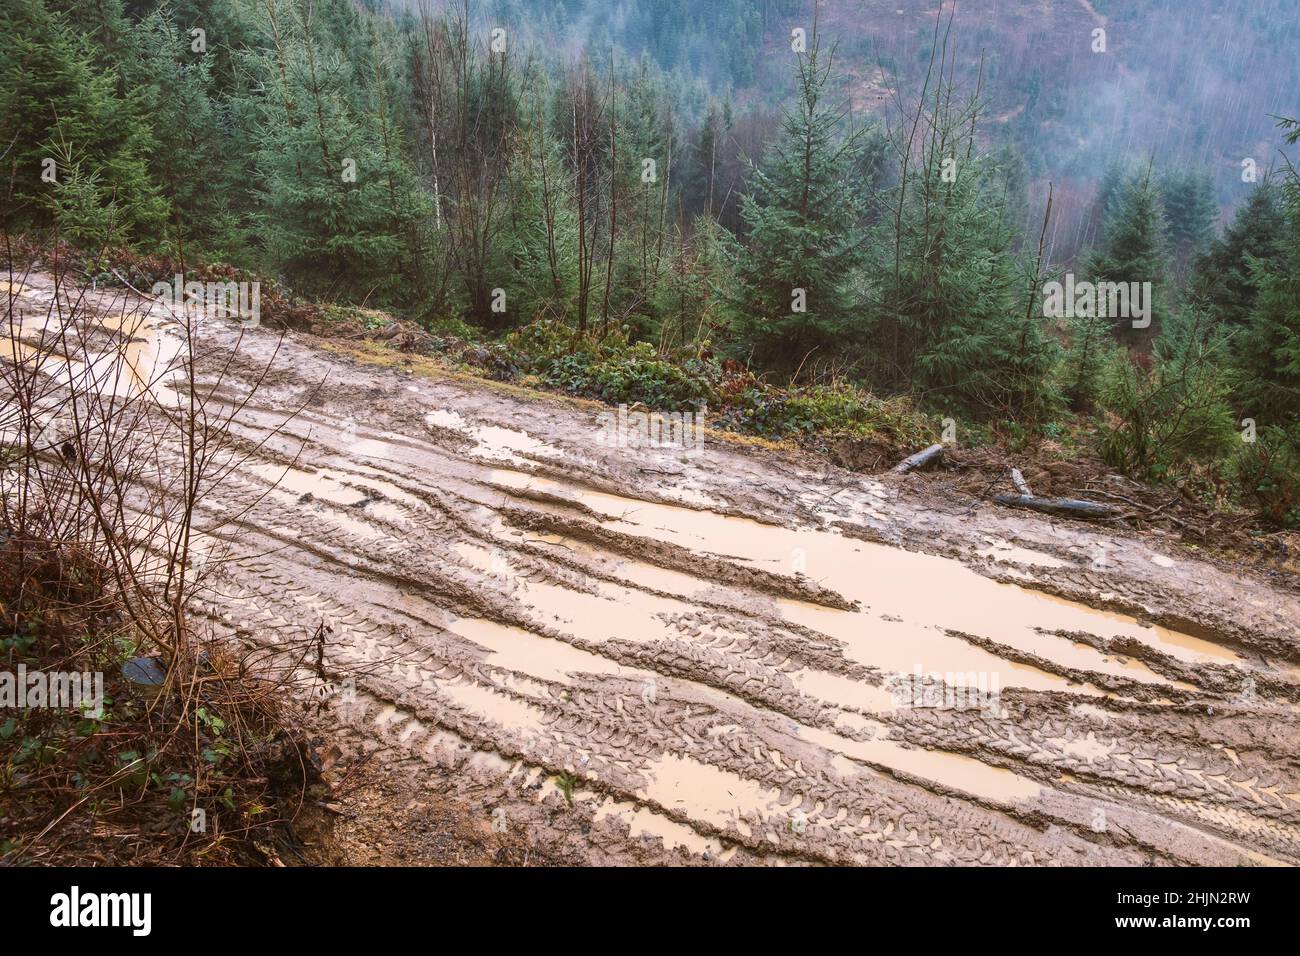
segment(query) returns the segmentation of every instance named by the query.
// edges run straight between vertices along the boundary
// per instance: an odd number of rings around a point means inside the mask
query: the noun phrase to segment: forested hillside
[[[1243,200],[1239,163],[1248,156],[1267,167],[1274,157],[1273,115],[1295,115],[1300,106],[1294,80],[1294,52],[1300,41],[1300,16],[1291,0],[1271,0],[1229,13],[1210,0],[1184,2],[1063,0],[977,6],[959,11],[949,48],[958,81],[971,89],[978,83],[988,105],[980,139],[1011,165],[1018,213],[1028,198],[1041,209],[1050,180],[1055,184],[1056,224],[1049,239],[1058,259],[1075,255],[1096,239],[1097,217],[1091,207],[1099,185],[1116,166],[1149,155],[1179,176],[1200,176],[1201,196],[1227,215]],[[788,47],[790,28],[810,19],[812,3],[801,0],[678,0],[650,3],[633,0],[501,0],[483,7],[492,22],[508,24],[559,47],[644,54],[672,76],[687,109],[701,110],[700,86],[747,109],[777,105],[792,92],[792,74],[781,52]],[[822,4],[821,18],[842,56],[841,91],[860,116],[896,122],[925,80],[935,33],[935,7],[912,0],[838,0]],[[1104,49],[1098,49],[1093,30],[1106,30]]]
[[[1147,481],[1178,481],[1206,501],[1244,504],[1275,524],[1300,522],[1300,189],[1285,150],[1295,144],[1297,12],[1284,0],[1255,5],[1228,31],[1215,31],[1209,4],[1025,4],[990,17],[907,2],[803,4],[789,0],[440,4],[326,0],[6,0],[0,64],[5,233],[71,244],[94,276],[132,255],[142,275],[229,264],[309,300],[397,311],[499,377],[523,375],[571,392],[671,409],[711,406],[724,426],[772,437],[831,432],[915,442],[955,427],[961,442],[1058,443]],[[1047,285],[1065,281],[1149,284],[1142,320],[1092,307],[1051,311]]]

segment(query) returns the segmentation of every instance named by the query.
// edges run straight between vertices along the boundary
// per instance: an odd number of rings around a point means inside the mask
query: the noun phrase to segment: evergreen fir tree
[[[725,124],[722,109],[716,100],[710,100],[705,114],[690,144],[684,173],[682,190],[685,207],[692,212],[703,212],[711,216],[715,215],[722,198],[717,191],[724,140],[729,131]]]
[[[1212,183],[1208,175],[1202,171],[1186,169],[1167,172],[1160,180],[1159,187],[1162,206],[1166,216],[1169,253],[1173,256],[1176,271],[1180,274],[1186,270],[1195,257],[1202,254],[1213,238],[1213,225],[1217,212]]]
[[[1125,166],[1121,162],[1113,161],[1106,166],[1082,229],[1081,246],[1092,247],[1100,244],[1104,234],[1105,222],[1109,211],[1122,191],[1124,183],[1128,176]]]
[[[1254,418],[1260,423],[1288,427],[1300,420],[1300,179],[1292,168],[1282,188],[1286,231],[1278,240],[1279,258],[1275,260],[1255,259],[1252,280],[1257,292],[1247,323],[1238,336],[1238,366],[1237,404],[1243,415]]]
[[[59,161],[75,163],[80,209],[92,185],[105,209],[111,203],[122,238],[146,243],[160,238],[167,208],[148,170],[147,158],[157,147],[135,101],[118,94],[119,77],[97,65],[94,42],[81,39],[63,14],[48,9],[42,0],[13,0],[7,5],[6,40],[0,46],[0,137],[6,180],[13,182],[5,220],[17,228],[47,226],[53,222],[54,188],[74,176],[71,168],[59,168]],[[52,168],[54,183],[41,178]]]
[[[1068,325],[1069,344],[1064,367],[1064,396],[1075,411],[1092,412],[1100,395],[1107,366],[1117,358],[1113,354],[1115,348],[1109,320],[1094,316],[1073,318]]]
[[[1107,414],[1100,427],[1099,440],[1103,461],[1127,474],[1151,481],[1167,480],[1185,472],[1189,467],[1219,458],[1229,450],[1236,435],[1230,402],[1231,383],[1228,371],[1226,335],[1201,311],[1189,309],[1172,314],[1155,341],[1150,362],[1139,361],[1139,356],[1124,356],[1109,364],[1103,391],[1103,406]]]
[[[844,133],[844,110],[826,102],[834,56],[820,51],[814,31],[809,52],[799,55],[797,69],[798,94],[796,106],[786,112],[780,136],[753,172],[753,192],[743,199],[742,216],[747,227],[747,244],[735,263],[738,279],[736,334],[761,364],[793,370],[811,351],[842,343],[859,322],[859,293],[854,281],[862,259],[860,230],[861,196],[852,175],[858,161],[862,130]]]
[[[980,416],[1040,420],[1055,402],[1050,375],[1058,350],[1046,332],[1035,282],[1020,273],[1011,251],[1016,235],[1007,226],[1007,172],[990,157],[977,153],[975,123],[979,110],[978,98],[954,106],[955,92],[947,83],[936,90],[931,101],[918,105],[918,147],[900,173],[899,184],[882,199],[884,213],[874,232],[871,284],[877,291],[872,348],[867,352],[875,382],[899,388],[920,387],[940,407]]]
[[[511,268],[511,287],[515,290],[520,314],[529,319],[563,320],[571,314],[576,297],[576,262],[564,252],[576,244],[577,226],[570,189],[572,180],[562,173],[564,166],[563,150],[557,139],[551,137],[544,120],[532,124],[525,143],[526,157],[512,168],[511,198],[508,233],[504,243],[504,252]],[[539,80],[527,109],[540,118],[549,92]]]
[[[142,47],[139,89],[153,128],[157,148],[148,156],[152,175],[160,184],[169,204],[171,224],[165,240],[189,261],[212,258],[252,266],[246,230],[252,195],[237,185],[239,143],[231,134],[222,104],[211,99],[211,63],[207,55],[193,50],[189,36],[181,35],[163,7],[141,23]]]
[[[299,7],[281,8],[279,21],[266,27],[280,31],[280,49],[273,46],[258,58],[267,93],[262,102],[257,171],[262,203],[258,218],[270,262],[296,286],[316,294],[368,295],[378,288],[382,293],[400,282],[402,243],[399,224],[394,222],[381,139],[358,99],[364,95],[338,45],[342,37],[328,30],[330,17],[317,18]]]
[[[1095,282],[1151,283],[1151,325],[1145,330],[1133,330],[1131,317],[1111,316],[1112,328],[1121,339],[1132,343],[1151,340],[1158,332],[1165,313],[1163,297],[1166,292],[1164,280],[1166,256],[1166,221],[1158,190],[1149,168],[1128,180],[1107,211],[1103,245],[1089,260],[1089,271]]]
[[[1221,321],[1233,326],[1243,325],[1251,312],[1258,291],[1253,276],[1259,268],[1268,269],[1282,261],[1280,241],[1286,228],[1278,186],[1267,179],[1252,190],[1221,238],[1212,240],[1207,251],[1198,258],[1192,280],[1193,293]]]
[[[1014,235],[1007,229],[1000,170],[989,159],[977,157],[962,162],[953,182],[935,184],[935,194],[943,196],[939,223],[923,245],[919,240],[927,234],[921,189],[905,217],[903,287],[893,289],[905,320],[920,337],[915,368],[918,383],[943,407],[982,415],[999,414],[1006,418],[1042,420],[1052,401],[1047,384],[1056,356],[1056,345],[1046,336],[1039,301],[1034,295],[1025,309],[1027,283],[1021,279],[1010,250]],[[928,175],[942,174],[942,164]]]

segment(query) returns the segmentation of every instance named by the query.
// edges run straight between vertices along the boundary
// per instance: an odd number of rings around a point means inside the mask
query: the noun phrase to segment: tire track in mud
[[[885,484],[844,474],[834,480],[719,447],[720,462],[683,461],[669,453],[597,447],[591,414],[349,363],[287,339],[276,372],[232,427],[231,475],[200,502],[199,525],[227,556],[211,568],[201,611],[235,639],[282,652],[326,626],[326,686],[318,688],[350,749],[399,755],[414,780],[500,810],[541,845],[562,841],[602,862],[806,862],[987,865],[1300,862],[1300,816],[1295,611],[1251,580],[1199,612],[1222,621],[1245,592],[1253,609],[1224,641],[1142,623],[1103,595],[1075,604],[1088,592],[1070,581],[1096,581],[1109,594],[1135,594],[1147,621],[1189,617],[1188,596],[1124,574],[1143,546],[1129,541],[1106,575],[1068,563],[1067,546],[1085,552],[1093,533],[1017,515],[1026,541],[1062,536],[1061,549],[1017,544],[951,523],[921,552],[941,512],[909,504]],[[246,336],[221,397],[239,403],[275,345],[266,333]],[[234,334],[219,323],[205,326],[200,378],[229,359]]]
[[[1259,803],[1227,791],[1240,807],[1236,814],[1185,811],[1183,802],[1224,801],[1224,794],[1204,787],[1171,791],[1162,777],[1094,768],[1092,756],[1071,754],[1072,737],[1048,738],[1008,719],[1002,737],[962,712],[906,711],[917,718],[838,725],[847,714],[872,715],[870,707],[844,707],[799,692],[788,675],[812,662],[799,659],[798,642],[817,632],[795,623],[784,635],[770,598],[790,599],[772,572],[731,574],[727,584],[711,579],[705,590],[737,592],[703,610],[690,606],[658,613],[666,626],[654,640],[592,639],[518,613],[542,580],[571,584],[573,601],[598,600],[601,588],[620,581],[630,591],[645,587],[607,570],[638,558],[635,535],[600,532],[598,509],[551,493],[514,495],[489,473],[485,486],[444,489],[442,496],[369,466],[323,470],[344,485],[379,481],[408,497],[402,513],[372,522],[364,535],[317,527],[305,547],[357,574],[359,554],[378,585],[401,580],[403,590],[444,597],[442,621],[410,613],[410,625],[388,625],[389,638],[335,634],[341,665],[366,667],[380,660],[408,662],[432,652],[439,668],[410,663],[362,682],[406,709],[396,741],[409,749],[436,726],[510,760],[585,777],[585,785],[656,813],[727,845],[799,859],[868,862],[1145,862],[1160,852],[1158,840],[1122,853],[1060,818],[1044,830],[1019,821],[1042,811],[997,807],[1001,780],[977,795],[926,775],[899,754],[971,754],[1022,779],[1016,765],[1047,766],[1184,799],[1151,806],[1174,818],[1252,840],[1258,852],[1295,853],[1289,830],[1270,829]],[[561,685],[517,668],[463,663],[484,623],[462,643],[453,628],[466,609],[510,632],[565,642],[591,657],[637,668],[637,674],[587,677]],[[816,664],[852,684],[877,687],[879,674],[843,655],[844,641],[822,634]],[[643,564],[675,574],[717,568],[719,559],[675,545],[650,549]],[[822,731],[812,758],[785,758],[806,742],[775,741],[773,721]],[[284,616],[293,613],[291,575],[269,577],[257,596]],[[708,710],[677,709],[660,715],[647,702],[644,674],[652,674],[656,705],[684,681],[682,693]],[[458,540],[438,553],[457,566],[450,572],[428,568],[425,536],[440,533]],[[446,575],[473,583],[485,602],[470,608],[447,599]],[[358,520],[342,504],[307,499],[306,506],[349,528]],[[722,808],[699,795],[739,788],[747,799]],[[1096,680],[1112,690],[1160,682],[1152,671],[1141,681]],[[947,806],[964,797],[966,825],[956,825]],[[1137,752],[1128,761],[1139,770],[1166,764]],[[1126,787],[1080,789],[1113,801]],[[346,609],[340,605],[321,616],[336,628]],[[666,592],[648,586],[645,595],[683,604]],[[790,578],[803,601],[825,591],[801,587]],[[539,536],[523,543],[511,538],[519,531]],[[837,594],[823,605],[846,610]],[[446,637],[433,652],[428,634]],[[318,592],[304,606],[322,610]],[[897,740],[875,741],[877,727]],[[693,791],[685,806],[676,791]],[[1152,829],[1163,823],[1148,809]],[[549,560],[542,548],[561,549]],[[293,534],[308,530],[291,520]],[[413,642],[410,627],[426,635]]]

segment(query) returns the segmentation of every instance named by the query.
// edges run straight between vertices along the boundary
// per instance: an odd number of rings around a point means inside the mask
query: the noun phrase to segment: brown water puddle
[[[864,709],[872,713],[881,714],[897,709],[898,703],[895,694],[890,688],[870,684],[858,679],[817,669],[805,668],[787,674],[796,688],[801,693],[833,705],[843,707]]]
[[[347,484],[323,472],[309,472],[301,469],[269,463],[248,462],[242,468],[275,485],[274,494],[297,501],[304,495],[310,494],[312,498],[338,506],[338,509],[324,509],[321,513],[333,523],[359,536],[371,538],[384,537],[385,533],[367,520],[380,519],[400,525],[406,518],[406,510],[392,501],[374,498],[369,492],[353,486],[351,475]],[[372,482],[373,490],[385,495],[389,494],[389,490],[381,490],[378,482]],[[414,498],[410,501],[417,506]],[[365,484],[364,480],[356,483]]]
[[[755,836],[753,825],[756,821],[763,831],[756,835],[775,843],[775,831],[786,831],[795,819],[794,813],[802,801],[797,795],[786,806],[780,803],[780,793],[731,771],[668,751],[645,766],[647,785],[638,796],[722,829],[733,827],[748,837]],[[847,776],[861,774],[860,762],[932,782],[1004,806],[1038,799],[1042,789],[1037,782],[1005,769],[989,766],[964,755],[910,748],[884,738],[858,742],[818,728],[800,727],[797,736],[844,759],[834,763]],[[777,751],[768,752],[773,762],[784,762]]]
[[[733,828],[748,838],[764,839],[777,845],[779,832],[798,832],[803,798],[797,793],[783,805],[780,792],[731,771],[668,751],[645,766],[647,784],[638,797],[722,829]],[[959,755],[908,749],[888,741],[857,742],[844,740],[832,734],[802,728],[801,734],[836,753],[849,752],[835,760],[835,766],[847,777],[862,773],[858,761],[872,763],[935,781],[991,802],[1007,805],[1036,799],[1042,789],[1031,780]],[[858,823],[841,811],[833,825],[853,827]],[[773,750],[769,757],[778,762],[782,757]]]
[[[526,539],[529,544],[549,545],[587,558],[597,563],[606,562],[611,564],[611,573],[636,587],[690,599],[706,593],[714,588],[713,584],[685,573],[626,558],[606,552],[587,543],[560,535],[540,535],[534,534]]]
[[[108,379],[112,381],[115,394],[147,394],[158,402],[161,389],[173,389],[176,379],[183,370],[179,367],[184,343],[178,337],[165,334],[152,310],[133,314],[96,316],[95,321],[104,328],[118,333],[120,341],[116,350],[98,359]]]
[[[687,826],[645,807],[631,802],[605,798],[594,814],[594,820],[598,821],[612,817],[627,823],[630,838],[648,837],[658,839],[666,850],[684,849],[695,855],[708,854],[723,864],[735,856],[736,850],[733,846],[724,850],[721,842],[714,838],[706,837]]]
[[[437,693],[481,718],[497,724],[503,728],[519,733],[523,739],[540,736],[545,732],[544,712],[486,686],[466,681],[438,682]]]
[[[22,286],[10,288],[19,295],[18,306],[10,316],[11,334],[5,336],[0,356],[12,362],[38,363],[45,373],[64,381],[80,392],[120,398],[144,395],[161,402],[164,391],[174,389],[184,371],[182,357],[185,342],[178,336],[164,331],[161,307],[148,305],[127,313],[83,307],[75,321],[65,323],[59,309],[49,308],[54,293]],[[104,349],[81,340],[98,329],[112,334],[116,344]],[[61,350],[64,344],[75,353],[67,356]]]
[[[1040,787],[1030,779],[958,754],[910,748],[885,738],[887,727],[867,720],[854,720],[855,729],[880,734],[880,739],[858,741],[816,728],[800,727],[798,736],[833,753],[880,768],[920,778],[987,800],[1008,803],[1036,798]],[[748,828],[740,819],[745,813],[768,817],[776,812],[762,787],[730,772],[680,756],[667,755],[648,769],[649,783],[646,794],[660,804],[723,828],[728,824]],[[570,683],[572,674],[584,672],[654,681],[654,673],[627,667],[569,645],[518,628],[478,619],[461,619],[449,625],[449,629],[492,652],[488,663],[556,682]],[[532,598],[546,599],[546,591],[560,591],[568,613],[553,618],[570,632],[598,641],[607,628],[612,636],[628,637],[630,617],[636,617],[624,599],[596,604],[598,598],[517,578],[518,586]],[[806,670],[792,675],[799,689],[823,699],[881,712],[895,708],[892,691],[825,672]],[[484,569],[494,566],[490,550],[462,544],[457,550],[463,556],[474,551],[472,564]],[[1066,683],[1053,675],[1043,675],[1046,684]]]
[[[777,573],[803,572],[818,583],[863,604],[861,612],[841,611],[790,600],[776,601],[786,618],[845,641],[854,660],[894,673],[965,672],[999,673],[1002,686],[1024,686],[1036,689],[1075,689],[1068,681],[1008,660],[944,633],[949,629],[970,632],[1071,669],[1086,670],[1167,687],[1173,683],[1137,660],[1121,660],[1087,645],[1045,631],[1087,632],[1103,637],[1128,636],[1176,656],[1209,643],[1171,631],[1140,626],[1134,619],[985,578],[958,561],[857,540],[826,531],[773,526],[742,518],[654,503],[574,487],[543,478],[497,468],[490,478],[505,487],[540,489],[574,500],[606,516],[603,527],[667,542]]]
[[[798,736],[827,750],[866,764],[933,782],[971,795],[986,801],[1005,804],[1016,803],[1037,799],[1042,787],[1035,781],[1006,769],[985,764],[971,757],[944,751],[913,748],[883,737],[887,730],[884,725],[876,725],[871,729],[883,736],[866,740],[854,740],[820,728],[799,727]]]
[[[471,453],[482,457],[519,463],[528,463],[523,455],[557,457],[561,455],[560,451],[547,443],[520,430],[468,422],[457,411],[435,410],[425,415],[425,422],[430,426],[452,430],[464,435],[476,443]]]
[[[693,605],[595,579],[596,595],[545,582],[530,580],[518,574],[502,556],[480,546],[461,543],[456,546],[457,553],[478,568],[491,574],[504,574],[509,580],[514,598],[539,625],[555,627],[575,637],[598,643],[616,639],[640,643],[680,640],[682,636],[663,621],[660,615],[685,614],[694,610]],[[503,535],[511,533],[498,523],[498,532]]]
[[[766,826],[761,838],[788,826],[795,803],[782,807],[778,793],[726,769],[668,752],[645,767],[647,785],[638,796],[722,829],[732,827],[751,837],[756,817]],[[1041,793],[1037,783],[1007,770],[988,766],[964,755],[910,748],[886,739],[858,741],[816,728],[800,727],[799,738],[855,762],[925,780],[995,803],[1009,804],[1031,800]],[[568,683],[574,673],[592,673],[653,680],[655,674],[622,666],[566,644],[519,629],[480,619],[459,619],[449,629],[492,652],[486,663],[525,673],[541,679]],[[525,738],[543,732],[540,713],[523,703],[472,683],[439,684],[439,693],[488,720],[523,733]],[[682,847],[693,853],[720,853],[721,845],[651,811],[628,804],[615,810],[616,803],[606,806],[602,815],[615,813],[629,824],[632,835],[658,836],[667,848]],[[848,774],[861,773],[854,765],[838,764]],[[883,735],[887,729],[877,724],[871,727]]]
[[[666,752],[645,766],[646,786],[638,795],[639,799],[650,800],[667,809],[684,813],[693,820],[700,820],[720,829],[734,828],[747,837],[754,836],[751,824],[745,817],[754,818],[779,830],[788,826],[791,817],[779,806],[779,793],[725,769],[670,752]]]
[[[615,661],[586,651],[560,640],[545,637],[524,629],[479,618],[460,618],[448,625],[447,629],[490,652],[486,660],[487,665],[514,670],[542,680],[570,685],[574,674],[585,673],[648,681],[657,676],[652,672],[623,665]]]
[[[1092,609],[1092,615],[1111,622],[1116,627],[1112,633],[1135,637],[1146,644],[1186,663],[1212,663],[1242,667],[1246,665],[1242,657],[1230,649],[1197,637],[1156,625],[1137,625],[1131,617],[1110,611]],[[1060,605],[1077,606],[1061,598],[1044,594],[1043,599]]]
[[[942,625],[913,625],[884,614],[879,619],[863,621],[861,612],[847,612],[792,602],[789,618],[846,642],[851,657],[894,673],[940,675],[950,687],[976,686],[985,681],[996,686],[1110,697],[1118,695],[1091,683],[1081,683],[1056,671],[1010,659],[940,629]],[[1031,623],[1008,639],[1007,632],[984,625],[970,629],[974,634],[995,634],[994,640],[1008,647],[1037,654],[1056,665],[1123,678],[1159,687],[1193,691],[1193,685],[1161,675],[1141,661],[1102,653],[1090,645],[1054,635],[1036,633]]]
[[[1025,548],[1003,541],[994,541],[986,548],[976,552],[977,556],[990,558],[999,563],[1008,563],[1045,568],[1059,568],[1071,566],[1069,562],[1044,553]]]

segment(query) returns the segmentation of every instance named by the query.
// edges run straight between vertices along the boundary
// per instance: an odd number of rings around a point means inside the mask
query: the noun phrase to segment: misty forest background
[[[1285,153],[1300,137],[1300,11],[1293,0],[1222,6],[1214,0],[1141,0],[1002,4],[990,15],[904,0],[813,3],[791,0],[488,0],[471,6],[344,0],[0,0],[0,148],[5,236],[75,247],[91,276],[127,262],[138,277],[226,265],[326,307],[323,322],[363,305],[418,323],[433,344],[493,374],[664,411],[707,405],[720,426],[769,437],[845,435],[909,446],[938,437],[943,418],[954,419],[959,441],[1091,455],[1144,482],[1176,482],[1209,503],[1247,508],[1274,525],[1300,526],[1300,182]],[[1044,317],[1042,285],[1069,272],[1082,279],[1154,283],[1154,319],[1145,331],[1122,319]],[[807,52],[791,50],[792,28],[807,30]],[[1094,30],[1105,24],[1107,51],[1093,52]],[[492,50],[492,29],[504,29],[505,52]],[[58,181],[41,178],[53,157]]]

